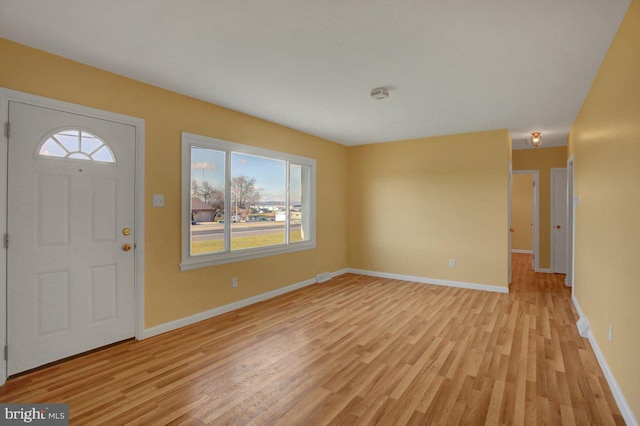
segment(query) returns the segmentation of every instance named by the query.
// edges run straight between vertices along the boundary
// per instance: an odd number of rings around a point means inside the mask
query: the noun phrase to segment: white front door
[[[552,193],[552,245],[553,267],[553,272],[556,273],[566,274],[567,270],[567,258],[568,240],[567,225],[568,221],[567,212],[567,168],[555,168],[551,169]]]
[[[8,370],[9,375],[134,336],[135,331],[134,248],[134,228],[135,127],[129,125],[12,101],[9,105],[8,192],[7,322]]]

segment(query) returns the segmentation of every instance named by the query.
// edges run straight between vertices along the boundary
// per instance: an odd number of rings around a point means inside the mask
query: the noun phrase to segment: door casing
[[[557,173],[561,173],[565,175],[566,181],[568,185],[568,172],[567,168],[550,168],[550,179],[551,189],[550,193],[551,197],[550,209],[551,215],[550,221],[551,229],[551,245],[550,268],[552,273],[555,273],[556,267],[556,253],[558,249],[558,245],[556,232],[554,231],[555,221],[555,196],[556,186],[555,182],[557,178],[555,177]],[[563,226],[567,227],[569,223],[568,215],[570,214],[570,207],[568,201],[568,190],[566,185],[565,187],[565,195],[563,202],[567,203],[566,208],[567,217],[565,219]],[[565,242],[566,253],[565,251],[565,272],[570,268],[568,254],[570,241],[567,239]],[[570,233],[569,230],[565,230],[568,239]]]
[[[568,236],[567,273],[565,283],[568,287],[573,287],[575,267],[575,217],[577,201],[574,188],[574,155],[572,154],[567,163],[567,189],[568,221],[567,226]]]
[[[8,105],[10,101],[20,102],[61,111],[88,116],[134,126],[136,130],[135,193],[135,224],[134,229],[135,251],[134,256],[135,268],[134,281],[135,279],[136,339],[144,337],[144,142],[145,124],[143,119],[105,111],[39,96],[25,93],[0,87],[0,114],[3,130],[0,139],[0,172],[2,179],[0,186],[0,230],[3,242],[0,246],[0,342],[4,348],[7,343],[7,251],[4,241],[7,234],[7,198],[8,132]],[[5,384],[7,377],[7,361],[0,355],[0,385]]]
[[[509,160],[508,190],[508,203],[509,207],[508,216],[508,226],[509,230],[508,235],[508,281],[509,287],[512,282],[512,231],[512,211],[513,189],[513,179],[512,160]]]

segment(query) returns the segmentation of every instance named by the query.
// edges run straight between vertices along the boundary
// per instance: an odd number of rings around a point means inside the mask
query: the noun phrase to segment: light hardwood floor
[[[625,424],[587,340],[579,337],[575,325],[577,317],[561,275],[531,273],[529,255],[516,254],[510,295],[420,284],[350,274],[166,334],[138,342],[129,341],[9,380],[0,390],[0,402],[69,402],[71,424],[230,424],[288,424],[295,425],[348,424],[578,424]]]

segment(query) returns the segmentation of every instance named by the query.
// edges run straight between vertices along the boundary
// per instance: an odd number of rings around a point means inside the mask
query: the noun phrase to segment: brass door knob
[[[122,250],[126,252],[130,251],[132,248],[132,246],[130,244],[126,243],[122,245]]]
[[[556,225],[555,228],[556,229],[561,229],[561,226],[560,225]]]

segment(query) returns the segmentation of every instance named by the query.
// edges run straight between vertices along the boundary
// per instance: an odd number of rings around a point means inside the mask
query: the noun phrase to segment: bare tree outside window
[[[251,206],[257,205],[260,200],[260,193],[256,188],[256,177],[251,178],[247,176],[240,176],[232,178],[231,187],[232,203],[234,203],[235,210],[234,215],[238,215],[250,209]]]

